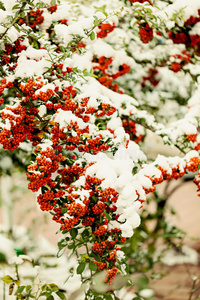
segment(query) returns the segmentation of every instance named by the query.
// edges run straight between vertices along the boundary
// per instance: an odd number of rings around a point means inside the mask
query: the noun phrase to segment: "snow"
[[[182,253],[180,254],[176,253],[176,251],[172,249],[168,250],[162,259],[161,259],[163,263],[169,266],[172,266],[178,264],[184,264],[188,263],[193,264],[198,264],[198,253],[193,249],[185,245],[182,248]]]
[[[23,259],[17,256],[14,256],[10,258],[9,263],[10,264],[14,264],[19,265],[23,264],[24,260],[23,262]]]
[[[51,140],[47,139],[42,141],[44,142],[43,143],[38,145],[41,149],[41,151],[43,151],[47,149],[48,148],[52,148],[52,144],[53,144]]]
[[[43,117],[47,112],[46,106],[45,105],[41,105],[40,104],[38,113],[40,117]]]
[[[51,67],[51,62],[46,59],[49,59],[49,56],[46,50],[42,49],[35,49],[29,46],[26,50],[22,51],[19,55],[18,61],[17,62],[18,64],[16,68],[15,75],[16,78],[20,77],[21,78],[25,77],[29,77],[43,74],[46,70],[46,69]]]
[[[9,27],[9,29],[6,34],[7,34],[7,35],[12,43],[14,42],[19,38],[20,34],[14,27],[13,25],[10,29]]]
[[[164,19],[173,19],[173,14],[176,14],[180,12],[181,11],[183,12],[182,19],[177,19],[178,21],[179,26],[183,26],[184,20],[183,22],[184,18],[186,20],[191,16],[198,17],[198,9],[200,8],[200,4],[198,0],[190,0],[188,3],[188,0],[176,0],[173,4],[169,5],[163,10],[158,13],[158,15]],[[171,29],[174,25],[175,24],[171,24],[171,26],[168,22],[168,28]]]
[[[72,267],[76,269],[77,267],[77,262],[75,257],[70,257],[69,260],[65,254],[59,258],[56,257],[57,252],[57,248],[47,241],[43,236],[39,236],[38,240],[31,240],[28,231],[23,227],[16,227],[15,230],[15,234],[16,240],[15,244],[1,233],[0,236],[0,248],[1,252],[5,254],[7,259],[9,260],[10,266],[3,266],[0,271],[0,276],[2,277],[9,274],[9,275],[14,277],[15,279],[14,268],[10,268],[12,264],[18,264],[19,266],[18,273],[19,271],[20,281],[26,284],[30,284],[34,287],[37,282],[48,283],[52,282],[58,285],[60,288],[67,289],[68,296],[79,289],[81,285],[80,275],[74,274],[73,277],[70,271]],[[19,249],[24,249],[25,247],[28,251],[28,255],[22,255],[18,256],[14,255],[15,251],[14,250],[15,247]],[[32,260],[39,261],[40,265],[34,267],[31,263]],[[0,282],[0,297],[2,297],[3,288]],[[9,295],[10,299],[15,299],[15,297],[10,296]],[[31,278],[35,278],[34,283],[33,283]],[[66,283],[66,280],[69,276],[69,279]],[[44,267],[48,264],[48,268]],[[79,297],[82,296],[81,292]],[[23,238],[22,238],[21,234],[23,234]],[[7,290],[5,294],[8,294]]]
[[[87,52],[82,55],[76,54],[76,53],[72,55],[72,59],[73,63],[72,65],[74,69],[76,66],[79,70],[84,71],[82,70],[87,70],[89,72],[92,68],[92,63],[91,63],[93,56],[91,52]]]
[[[59,124],[61,128],[66,127],[68,126],[66,125],[70,125],[70,122],[77,122],[77,125],[82,129],[86,127],[88,125],[84,123],[81,118],[76,117],[71,111],[64,111],[60,109],[59,109],[56,114],[54,118],[54,122],[58,123]]]
[[[89,18],[80,18],[78,21],[73,23],[68,26],[67,26],[64,24],[56,24],[54,28],[55,30],[55,32],[59,42],[66,46],[70,42],[73,37],[74,36],[78,35],[79,36],[87,39],[88,37],[85,33],[84,29],[88,29],[92,28],[93,24],[93,21]]]
[[[144,299],[150,298],[154,296],[154,291],[151,289],[142,289],[141,291],[140,289],[139,295],[144,298],[146,298]]]
[[[7,169],[7,170],[11,169],[12,165],[12,161],[10,157],[9,156],[5,156],[1,158],[0,163],[0,167],[5,170]]]
[[[1,2],[2,2],[4,6],[7,11],[12,11],[12,7],[17,4],[18,4],[18,1],[14,0],[1,0]]]

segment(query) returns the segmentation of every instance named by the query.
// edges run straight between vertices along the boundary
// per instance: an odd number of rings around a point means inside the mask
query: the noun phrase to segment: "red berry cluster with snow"
[[[96,9],[94,3],[87,9],[83,5],[79,7],[64,1],[53,6],[48,0],[41,6],[41,1],[35,0],[33,5],[20,1],[2,1],[1,23],[10,16],[15,16],[16,20],[7,27],[0,26],[0,34],[2,46],[1,55],[0,112],[0,139],[3,149],[13,151],[32,144],[32,160],[27,168],[28,187],[34,192],[38,192],[37,200],[42,210],[51,212],[54,221],[59,223],[61,230],[71,242],[69,233],[78,237],[85,231],[88,235],[86,240],[90,247],[90,259],[96,266],[97,270],[106,270],[106,282],[111,283],[117,272],[122,272],[119,261],[121,246],[133,233],[133,229],[140,225],[139,211],[148,194],[156,189],[156,185],[166,180],[181,178],[186,172],[196,172],[200,163],[199,153],[200,137],[198,130],[200,113],[200,92],[197,78],[194,90],[186,106],[175,104],[175,110],[171,112],[165,109],[177,91],[177,85],[181,96],[187,98],[187,86],[180,86],[181,80],[192,80],[195,56],[199,54],[199,16],[200,4],[193,0],[185,22],[177,25],[170,18],[175,9],[182,9],[186,1],[177,1],[173,4],[163,7],[160,2],[161,10],[150,1],[132,1],[121,14],[113,13],[122,1],[107,5],[108,13]],[[145,137],[145,129],[151,130],[162,138],[164,142],[181,150],[184,155],[169,157],[159,155],[151,164],[139,144]],[[153,12],[145,19],[137,12],[139,8]],[[169,12],[166,24],[160,24],[163,11]],[[152,107],[160,112],[156,118],[152,112]],[[157,25],[153,24],[153,14],[158,17]],[[156,33],[160,25],[161,35]],[[127,19],[128,29],[123,23]],[[196,180],[199,188],[199,176]],[[135,27],[132,22],[134,15]],[[27,14],[22,14],[23,9]]]

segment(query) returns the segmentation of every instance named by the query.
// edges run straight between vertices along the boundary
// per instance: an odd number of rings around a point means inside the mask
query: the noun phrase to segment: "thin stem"
[[[181,183],[177,185],[167,194],[168,198],[178,189],[183,185],[183,182],[181,182]]]
[[[197,280],[195,279],[194,278],[193,283],[190,295],[189,296],[188,300],[191,300],[193,295],[195,291],[195,287],[196,283]]]
[[[88,257],[89,255],[89,251],[87,243],[85,243],[86,250]],[[90,270],[91,277],[92,279],[93,273],[92,275],[92,270]]]
[[[79,256],[77,250],[75,252],[78,262],[79,260]],[[83,277],[82,273],[80,274],[81,278],[81,282],[83,283]]]
[[[167,194],[171,181],[172,180],[168,180],[166,183],[165,188],[163,192],[163,194],[168,196],[168,192]]]
[[[138,124],[140,125],[146,129],[147,129],[155,133],[156,133],[156,129],[154,127],[150,126],[145,123],[141,122],[138,120],[134,120],[136,119],[132,120],[137,124]],[[170,141],[171,142],[172,142],[172,144],[184,154],[186,154],[186,152],[182,149],[181,149],[179,145],[175,143],[173,143],[169,137],[168,137]],[[126,116],[125,118],[127,119]]]
[[[36,114],[35,112],[35,116],[39,119],[40,122],[46,122],[46,120],[42,119],[37,112]],[[17,92],[21,95],[21,92],[16,83],[14,83],[14,87]],[[30,101],[29,104],[31,107],[35,107],[34,106]]]
[[[96,24],[90,29],[86,31],[85,30],[85,34],[89,37],[89,36],[94,29],[98,26],[100,25],[105,21],[111,17],[117,14],[118,13],[113,13],[102,20],[100,21]],[[74,43],[75,44],[77,45],[80,41],[81,42],[84,37],[75,37],[74,41],[71,43],[70,47],[74,47]],[[53,69],[54,66],[53,66],[49,68],[42,74],[44,75]],[[65,52],[59,59],[58,62],[62,61],[64,58],[66,54]]]
[[[3,281],[3,300],[6,300],[5,287],[5,283]]]
[[[18,265],[16,263],[15,268],[16,276],[17,280],[21,280],[19,278]]]
[[[0,40],[1,39],[6,35],[8,31],[17,21],[19,17],[19,14],[23,11],[24,5],[24,3],[22,6],[16,14],[16,15],[9,27],[7,27],[7,28],[4,33],[3,32],[0,36]]]
[[[194,293],[198,291],[200,288],[200,286],[198,287],[195,289],[194,288]]]

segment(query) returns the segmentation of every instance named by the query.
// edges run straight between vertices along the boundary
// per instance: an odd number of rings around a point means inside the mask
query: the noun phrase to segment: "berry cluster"
[[[176,73],[180,71],[186,64],[190,63],[191,59],[191,57],[189,53],[185,50],[181,52],[183,53],[182,54],[178,54],[170,56],[169,58],[170,66],[169,66],[172,71]]]
[[[30,24],[29,26],[34,29],[37,27],[35,26],[42,24],[44,20],[44,17],[42,16],[43,12],[43,10],[38,9],[35,11],[31,10],[30,13]]]
[[[139,33],[141,41],[146,44],[150,42],[153,38],[153,28],[149,26],[149,25],[146,21],[145,23],[141,23],[140,26]]]
[[[138,143],[142,140],[143,136],[142,134],[138,133],[136,126],[137,126],[135,122],[127,118],[128,119],[124,119],[122,124],[125,130],[125,132],[129,134],[130,135],[130,139],[136,143]]]
[[[102,24],[97,27],[101,30],[97,32],[97,38],[105,38],[108,34],[114,30],[116,26],[115,26],[114,22],[113,25],[112,25],[108,23],[100,23]]]
[[[181,27],[177,25],[171,30],[169,31],[168,35],[171,40],[176,44],[185,44],[185,45],[188,50],[191,49],[194,53],[199,54],[200,52],[200,35],[198,34],[192,34],[192,28],[197,24],[200,22],[200,8],[198,11],[198,17],[190,16],[185,22],[183,27]]]
[[[19,54],[22,51],[26,49],[26,46],[22,44],[23,40],[23,38],[18,38],[14,43],[14,45],[8,44],[5,45],[5,49],[1,54],[1,59],[2,57],[0,64],[4,66],[4,65],[6,66],[7,64],[9,72],[10,71],[13,71],[16,66],[18,65],[16,63],[17,59],[17,55],[15,54]],[[10,63],[12,64],[9,64]]]
[[[150,67],[148,71],[149,75],[147,76],[143,76],[143,81],[141,82],[141,86],[144,87],[146,86],[146,81],[149,82],[150,82],[150,84],[154,87],[156,87],[159,83],[159,81],[158,70],[151,68]]]
[[[130,66],[124,63],[120,65],[117,72],[113,74],[112,71],[112,66],[113,58],[111,57],[108,58],[104,56],[100,56],[102,57],[94,57],[93,59],[94,65],[93,69],[95,70],[95,75],[97,75],[100,83],[105,86],[116,92],[121,93],[123,92],[119,90],[118,84],[113,84],[113,79],[117,79],[119,77],[124,75],[125,74],[130,72]]]

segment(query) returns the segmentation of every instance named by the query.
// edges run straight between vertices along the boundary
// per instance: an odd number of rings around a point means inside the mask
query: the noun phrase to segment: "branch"
[[[98,22],[90,29],[85,31],[85,35],[86,34],[88,38],[92,32],[96,27],[100,25],[108,19],[113,16],[119,14],[116,12],[108,16],[102,20],[98,20],[100,21]],[[78,36],[80,37],[75,37],[73,38],[75,39],[68,43],[68,44],[66,48],[73,47],[79,43],[80,42],[81,42],[84,37]],[[50,71],[53,70],[54,66],[53,66],[49,68],[42,74],[43,76]],[[57,63],[58,63],[64,59],[66,54],[65,52],[58,60]],[[122,9],[121,10],[122,12]]]
[[[147,123],[140,122],[140,121],[136,119],[136,120],[134,119],[133,121],[137,124],[138,124],[145,128],[146,129],[147,129],[155,133],[156,133],[156,129],[155,128],[151,126],[146,124]],[[178,149],[179,149],[179,151],[186,155],[186,153],[183,149],[182,150],[178,144],[172,142],[172,140],[166,135],[172,144]],[[124,115],[123,117],[127,119],[126,115],[125,117]],[[162,139],[162,137],[160,134],[159,137],[160,135]]]
[[[1,39],[5,36],[8,31],[17,21],[19,17],[19,15],[24,9],[24,4],[22,4],[22,5],[18,12],[17,12],[15,17],[9,27],[7,27],[7,30],[6,28],[5,32],[0,35],[0,39]]]

